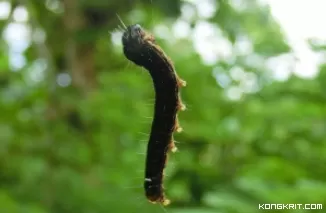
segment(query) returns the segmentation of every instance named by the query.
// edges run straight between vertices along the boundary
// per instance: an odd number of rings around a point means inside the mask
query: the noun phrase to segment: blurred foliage
[[[201,17],[195,1],[152,0],[140,1],[125,0],[115,1],[57,0],[35,1],[11,0],[11,14],[0,22],[2,33],[15,22],[14,11],[21,6],[27,9],[29,17],[28,21],[20,24],[28,26],[27,47],[22,53],[26,60],[25,65],[15,70],[9,62],[11,47],[3,39],[0,46],[0,80],[1,90],[0,117],[0,210],[4,213],[103,213],[111,212],[124,213],[138,212],[205,213],[233,213],[264,212],[258,209],[258,204],[269,203],[319,203],[326,204],[326,139],[325,82],[326,64],[320,68],[320,73],[316,78],[307,80],[292,76],[286,81],[278,82],[273,80],[271,70],[254,62],[259,59],[266,60],[290,51],[279,26],[272,18],[267,8],[252,0],[245,1],[240,8],[228,1],[214,1],[216,10],[211,17]],[[127,24],[139,23],[157,36],[158,41],[173,60],[180,76],[187,81],[187,87],[182,90],[182,97],[189,109],[178,116],[184,132],[175,136],[180,151],[170,156],[166,171],[165,186],[167,195],[173,203],[165,208],[147,202],[142,188],[146,147],[151,122],[154,94],[150,77],[146,71],[128,62],[124,57],[117,29],[121,24],[116,14]],[[252,52],[245,54],[232,53],[233,60],[221,59],[212,64],[205,64],[193,44],[191,37],[176,38],[172,32],[174,22],[191,15],[187,21],[193,30],[203,20],[223,32],[215,37],[225,39],[235,46],[239,39],[246,38],[252,42]],[[231,69],[242,69],[246,75],[256,78],[257,90],[243,93],[239,100],[231,100],[228,96],[230,89],[241,86],[242,82],[231,77]],[[219,83],[217,75],[229,79],[228,87]],[[311,212],[308,210],[275,210],[276,212]],[[322,46],[315,50],[324,51]],[[324,210],[310,210],[317,213]]]

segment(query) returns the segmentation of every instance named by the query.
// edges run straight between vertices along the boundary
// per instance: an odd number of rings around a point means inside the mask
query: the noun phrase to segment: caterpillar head
[[[143,66],[144,61],[148,60],[150,57],[150,51],[152,46],[155,42],[155,40],[153,36],[145,31],[139,24],[135,24],[135,25],[128,26],[123,34],[122,38],[123,50],[125,56],[136,64],[140,66]]]

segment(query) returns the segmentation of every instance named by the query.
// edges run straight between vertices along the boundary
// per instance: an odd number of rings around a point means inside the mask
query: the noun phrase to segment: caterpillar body
[[[126,27],[122,37],[123,51],[126,58],[137,65],[145,68],[150,74],[152,78],[155,91],[155,106],[154,113],[149,140],[147,148],[146,164],[144,186],[146,196],[149,201],[153,203],[160,203],[167,206],[170,202],[165,196],[163,185],[164,169],[167,162],[167,155],[169,151],[175,152],[177,149],[174,142],[173,133],[183,131],[179,124],[177,114],[180,110],[185,110],[185,106],[182,102],[180,96],[179,91],[181,87],[186,86],[186,82],[178,77],[172,62],[160,47],[156,43],[153,35],[146,32],[139,24]]]

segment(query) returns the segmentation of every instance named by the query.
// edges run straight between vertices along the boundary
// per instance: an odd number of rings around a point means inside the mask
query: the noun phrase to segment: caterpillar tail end
[[[159,204],[157,203],[164,205],[162,206],[166,206],[170,204],[172,202],[164,196],[164,194],[161,195],[157,197],[155,195],[154,197],[150,196],[147,196],[147,199],[150,203],[155,204]]]
[[[163,206],[166,206],[170,204],[172,202],[168,199],[165,199],[161,202]]]
[[[168,199],[163,199],[165,200],[157,201],[153,201],[149,200],[150,203],[155,204],[160,203],[164,206],[167,206],[172,202]]]

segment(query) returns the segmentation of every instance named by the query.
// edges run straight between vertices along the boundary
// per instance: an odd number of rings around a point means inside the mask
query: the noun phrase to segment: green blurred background
[[[325,91],[326,66],[321,63],[318,74],[312,78],[301,78],[291,73],[291,63],[295,61],[292,48],[287,42],[280,25],[273,18],[268,7],[253,0],[242,1],[130,0],[111,1],[107,0],[2,0],[0,4],[0,27],[2,35],[0,57],[0,81],[1,91],[0,114],[0,213],[9,213],[195,213],[324,212],[326,210],[258,210],[258,204],[271,203],[317,203],[326,204],[326,121],[326,95]],[[154,34],[158,42],[174,62],[179,76],[187,82],[187,87],[182,88],[182,98],[188,110],[179,114],[180,123],[185,132],[175,135],[179,152],[170,155],[166,171],[165,183],[166,193],[173,203],[167,207],[147,203],[143,189],[145,155],[153,108],[154,93],[150,76],[147,71],[136,66],[127,60],[122,53],[120,23],[117,13],[127,25],[138,23]],[[315,42],[310,43],[314,51],[323,53],[326,47]]]

